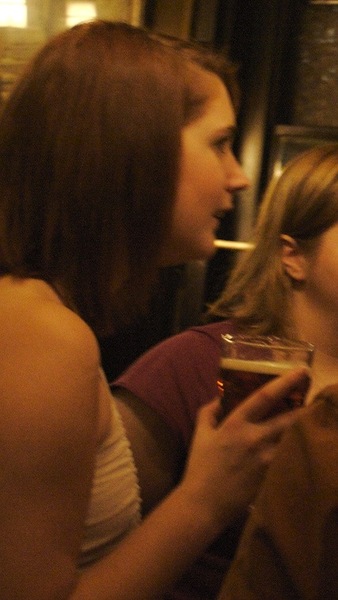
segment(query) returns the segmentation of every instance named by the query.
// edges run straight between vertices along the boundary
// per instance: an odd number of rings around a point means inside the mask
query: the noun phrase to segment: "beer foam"
[[[278,362],[258,360],[249,360],[233,358],[221,357],[220,368],[226,370],[230,370],[241,371],[274,376],[279,376],[285,374],[286,372],[296,368],[305,367],[309,368],[305,363],[299,362]]]

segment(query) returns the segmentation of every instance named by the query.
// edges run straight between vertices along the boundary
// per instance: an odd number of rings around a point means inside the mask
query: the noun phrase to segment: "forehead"
[[[199,80],[198,84],[200,93],[203,94],[203,102],[198,115],[193,121],[195,124],[204,122],[207,126],[222,127],[234,127],[236,119],[233,105],[228,90],[220,78],[215,74],[199,69]]]

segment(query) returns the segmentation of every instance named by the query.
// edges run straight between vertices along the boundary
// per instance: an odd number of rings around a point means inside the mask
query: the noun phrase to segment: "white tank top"
[[[110,433],[98,450],[88,512],[85,523],[85,532],[78,563],[80,569],[85,568],[105,555],[131,530],[141,521],[141,508],[140,491],[134,461],[129,443],[123,426],[122,421],[114,400],[111,395],[111,429]]]

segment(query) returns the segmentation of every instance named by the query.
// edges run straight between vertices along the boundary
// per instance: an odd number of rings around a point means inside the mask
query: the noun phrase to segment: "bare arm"
[[[202,409],[190,458],[182,481],[142,524],[106,557],[77,577],[76,567],[93,472],[93,458],[99,435],[98,353],[93,335],[64,309],[45,317],[41,307],[35,307],[33,314],[38,314],[39,325],[30,323],[17,313],[9,325],[5,319],[1,324],[4,335],[2,339],[0,427],[1,476],[0,497],[1,530],[0,543],[1,564],[0,589],[6,600],[90,600],[137,600],[158,598],[162,590],[172,583],[251,500],[281,432],[292,419],[292,415],[282,415],[269,422],[259,423],[271,406],[303,377],[290,374],[268,386],[243,405],[221,424],[217,423],[218,401]]]
[[[295,412],[281,414],[268,420],[264,420],[273,407],[278,407],[289,390],[303,383],[308,374],[298,370],[273,381],[251,397],[237,409],[222,423],[218,424],[219,406],[217,400],[202,408],[199,415],[196,433],[184,476],[181,482],[158,507],[154,509],[138,528],[121,543],[115,551],[86,572],[81,579],[71,600],[97,599],[142,600],[158,598],[161,592],[174,581],[232,520],[247,507],[254,497],[267,466],[271,461],[281,434],[296,418]]]
[[[0,552],[1,558],[0,581],[1,596],[7,600],[68,598],[74,583],[76,574],[75,567],[82,535],[93,470],[93,456],[98,434],[98,352],[94,337],[85,325],[69,311],[56,305],[52,309],[44,303],[36,303],[31,310],[25,303],[12,308],[1,322],[1,332],[0,391],[0,460],[1,464],[0,501],[1,528],[0,535]]]
[[[148,513],[155,506],[168,494],[179,481],[186,458],[186,452],[183,446],[164,421],[156,412],[142,402],[133,394],[127,390],[120,388],[114,391],[114,397],[121,415],[127,432],[127,436],[131,444],[138,475],[141,491],[143,515]]]

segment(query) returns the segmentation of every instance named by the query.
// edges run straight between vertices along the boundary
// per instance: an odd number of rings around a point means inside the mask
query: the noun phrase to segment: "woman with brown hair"
[[[254,395],[237,415],[238,432],[226,421],[218,425],[219,408],[217,399],[201,411],[185,475],[175,489],[149,517],[140,523],[140,496],[135,464],[118,410],[101,369],[97,336],[114,330],[117,325],[145,308],[158,270],[162,266],[212,254],[219,219],[231,206],[232,193],[248,183],[231,151],[230,142],[236,119],[230,96],[220,77],[177,50],[126,24],[98,21],[77,26],[51,39],[30,64],[5,107],[0,123],[0,451],[1,463],[0,514],[1,596],[9,600],[98,599],[137,600],[157,597],[171,584],[250,500],[267,465],[267,448],[273,453],[281,433],[292,420],[290,414],[263,421],[268,411],[289,388],[297,386],[304,378],[302,370],[280,380]],[[249,419],[263,401],[260,428]]]

